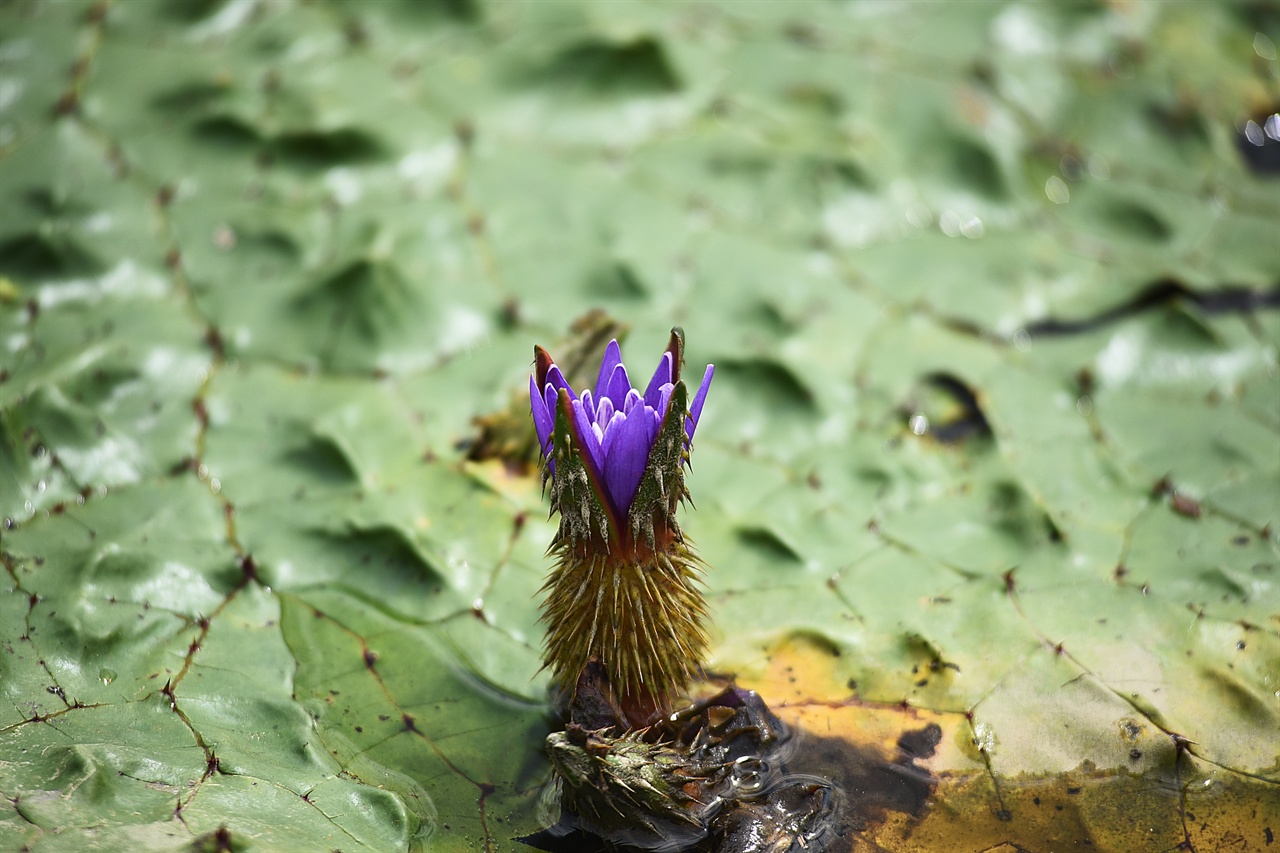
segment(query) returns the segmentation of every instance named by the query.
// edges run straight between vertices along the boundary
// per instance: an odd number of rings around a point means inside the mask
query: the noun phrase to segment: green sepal
[[[591,543],[603,546],[607,551],[611,542],[616,540],[620,532],[619,523],[606,496],[601,475],[588,460],[580,437],[575,432],[569,393],[562,389],[557,400],[552,441],[552,457],[555,462],[555,476],[551,478],[551,512],[560,514],[560,526],[552,549],[573,548]],[[549,475],[544,472],[544,482]]]
[[[689,456],[686,429],[688,414],[688,391],[683,381],[678,381],[672,391],[668,408],[659,428],[659,432],[651,448],[646,465],[629,510],[627,522],[631,541],[646,544],[651,551],[656,549],[656,525],[664,525],[671,530],[678,542],[682,539],[675,514],[679,504],[689,497],[684,478],[685,466]]]

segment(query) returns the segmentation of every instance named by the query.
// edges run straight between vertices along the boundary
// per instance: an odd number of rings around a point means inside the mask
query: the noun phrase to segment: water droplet
[[[215,477],[210,479],[210,483],[209,483],[211,492],[216,495],[220,492],[221,487],[220,480]]]
[[[1020,351],[1026,351],[1030,349],[1031,343],[1031,336],[1023,327],[1014,332],[1012,339],[1013,345]]]
[[[982,221],[976,216],[970,216],[961,223],[960,232],[966,237],[970,239],[977,239],[983,236],[985,230]]]
[[[117,673],[111,669],[103,668],[98,672],[98,678],[102,681],[104,685],[109,685],[118,677]]]
[[[1085,166],[1080,159],[1071,154],[1065,154],[1060,159],[1059,166],[1059,170],[1064,178],[1073,182],[1081,180],[1084,176]]]
[[[1277,56],[1276,46],[1273,40],[1265,34],[1261,32],[1256,32],[1253,41],[1253,49],[1258,56],[1266,60],[1272,61],[1276,60]]]
[[[1055,175],[1049,177],[1045,184],[1044,190],[1046,195],[1050,201],[1056,204],[1066,204],[1070,199],[1070,192],[1065,182],[1059,177]]]
[[[925,227],[931,224],[933,217],[928,207],[922,204],[914,204],[907,209],[905,216],[907,221],[913,228],[920,229]]]
[[[767,779],[769,767],[765,761],[757,757],[751,756],[742,756],[735,761],[732,767],[731,784],[743,795],[749,795],[760,791],[764,786]]]
[[[331,170],[325,175],[324,182],[331,193],[334,201],[340,206],[349,206],[359,200],[362,193],[362,188],[358,176],[353,170],[346,168],[336,168]]]
[[[1111,177],[1111,173],[1109,163],[1106,158],[1101,155],[1095,154],[1089,157],[1086,164],[1090,176],[1097,180],[1107,180]]]
[[[1275,141],[1280,141],[1280,113],[1274,113],[1265,120],[1263,127],[1265,135]]]
[[[1266,136],[1262,128],[1254,120],[1250,119],[1246,124],[1243,131],[1245,138],[1251,143],[1256,146],[1262,146],[1266,144]]]
[[[1078,398],[1076,402],[1076,408],[1079,413],[1086,416],[1092,412],[1092,402],[1090,397],[1085,395]]]
[[[37,492],[44,492],[47,487],[47,483],[42,479],[37,482],[36,487]]]
[[[198,465],[196,474],[198,478],[203,481],[208,479],[209,471],[208,466],[202,463]]]
[[[928,431],[929,425],[928,419],[923,413],[915,413],[910,417],[908,425],[913,434],[919,436],[924,434]]]
[[[234,248],[236,241],[236,237],[234,232],[229,225],[220,225],[215,230],[213,236],[213,242],[216,247],[225,251]]]
[[[961,220],[958,214],[950,210],[946,210],[940,216],[938,222],[940,230],[947,236],[954,237],[960,233],[961,227]]]

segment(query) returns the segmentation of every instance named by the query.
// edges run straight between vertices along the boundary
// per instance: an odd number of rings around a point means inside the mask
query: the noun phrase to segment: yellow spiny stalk
[[[709,365],[692,406],[679,375],[683,346],[683,334],[677,328],[644,395],[630,385],[615,341],[608,346],[595,390],[574,394],[545,350],[535,349],[537,372],[531,380],[531,404],[544,459],[544,481],[550,484],[552,511],[560,513],[559,529],[547,552],[557,561],[544,586],[543,620],[548,628],[543,661],[563,690],[569,688],[592,659],[603,665],[625,720],[641,726],[667,707],[697,673],[708,642],[702,623],[707,611],[700,584],[701,564],[680,529],[675,512],[688,496],[684,478],[690,443],[713,372]]]

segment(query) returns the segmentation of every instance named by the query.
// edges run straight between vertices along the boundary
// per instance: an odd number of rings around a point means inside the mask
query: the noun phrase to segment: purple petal
[[[596,472],[603,472],[603,460],[601,455],[599,441],[586,414],[581,400],[571,400],[571,408],[574,419],[574,430],[584,456],[584,461],[592,465]]]
[[[613,338],[607,346],[604,354],[595,389],[594,396],[597,402],[607,395],[607,388],[612,378],[615,368],[621,364],[620,348],[617,340]]]
[[[632,410],[638,405],[643,405],[643,399],[638,391],[634,389],[629,389],[625,396],[621,409],[629,415]]]
[[[595,422],[599,424],[604,428],[612,419],[615,413],[615,410],[611,400],[607,397],[600,400],[595,413]],[[584,399],[589,392],[584,392]]]
[[[658,399],[662,386],[672,384],[672,354],[665,351],[645,392],[644,397],[646,404],[659,410]]]
[[[591,390],[585,389],[580,398],[589,419],[594,421],[597,416],[597,410],[598,402],[592,395]]]
[[[531,410],[539,443],[540,452],[545,456],[547,453],[548,445],[554,425],[552,416],[546,401],[537,386],[536,378],[531,375],[529,387]]]
[[[603,432],[601,440],[601,458],[607,461],[609,457],[610,450],[615,442],[622,426],[626,420],[626,416],[621,412],[615,412],[607,423],[603,428]]]
[[[646,465],[650,449],[648,421],[652,418],[643,406],[632,411],[617,429],[606,461],[605,480],[610,497],[621,515],[625,515],[628,511]]]
[[[563,389],[569,392],[571,399],[577,399],[577,396],[567,382],[559,368],[553,364],[548,370],[546,378],[546,384],[551,386],[558,390]]]
[[[552,443],[552,436],[554,433],[554,428],[555,414],[558,401],[558,391],[552,386],[548,384],[544,390],[544,401],[551,423],[551,429],[548,434],[548,439],[544,442],[543,447],[550,451]]]
[[[666,415],[674,388],[673,384],[668,383],[662,386],[659,392],[658,404],[654,406],[655,411],[660,419]]]
[[[615,409],[625,410],[624,402],[632,388],[624,365],[619,363],[614,369],[608,381],[606,394],[612,401]]]
[[[706,369],[701,383],[689,411],[689,416],[686,426],[686,432],[689,440],[692,440],[714,372],[714,364],[709,364]]]
[[[650,414],[647,419],[648,427],[648,442],[651,448],[655,441],[660,430],[663,415],[651,408],[646,406],[646,412]]]

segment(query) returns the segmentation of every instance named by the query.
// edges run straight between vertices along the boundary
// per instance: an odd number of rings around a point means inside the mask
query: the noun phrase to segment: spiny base
[[[683,543],[675,543],[670,553],[651,553],[644,558],[614,556],[580,556],[563,552],[543,589],[546,593],[542,621],[549,627],[545,645],[545,663],[562,689],[568,690],[591,659],[601,661],[609,683],[618,689],[617,701],[631,725],[640,727],[665,710],[696,674],[709,640],[701,624],[707,612],[700,584],[698,561]]]
[[[799,745],[756,693],[730,685],[715,695],[676,711],[646,730],[621,732],[608,708],[610,697],[597,665],[592,665],[579,676],[565,729],[549,735],[546,750],[554,771],[554,785],[545,793],[549,828],[518,840],[528,845],[557,853],[582,850],[617,849],[688,853],[714,851],[807,851],[813,853],[847,848],[851,830],[843,788],[825,776],[788,769]],[[908,779],[928,774],[911,764]],[[550,797],[558,799],[559,817],[552,817]],[[864,782],[873,776],[847,775],[847,780]],[[819,739],[819,754],[825,761],[828,752]],[[903,783],[897,779],[889,785],[897,792]]]

